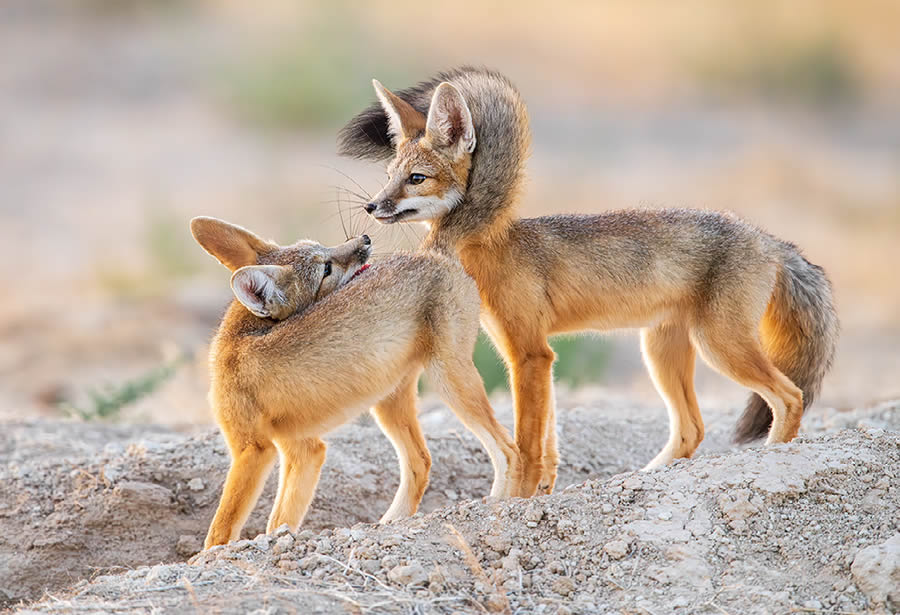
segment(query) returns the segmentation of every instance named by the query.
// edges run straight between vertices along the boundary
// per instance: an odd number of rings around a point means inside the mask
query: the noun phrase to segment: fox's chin
[[[388,216],[382,216],[375,214],[374,216],[377,221],[382,224],[392,224],[403,221],[412,221],[418,218],[414,217],[420,214],[419,209],[407,209]]]
[[[404,209],[395,210],[391,215],[380,215],[377,211],[373,214],[377,221],[383,224],[393,224],[399,222],[429,222],[437,220],[453,209],[460,199],[459,192],[450,189],[443,198],[431,197],[410,197],[401,201],[397,204]]]
[[[363,261],[352,266],[347,269],[341,279],[339,286],[340,287],[344,285],[356,277],[356,276],[369,267],[369,265],[367,262]]]

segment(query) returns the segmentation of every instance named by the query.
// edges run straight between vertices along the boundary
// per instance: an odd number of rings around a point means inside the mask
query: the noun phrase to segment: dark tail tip
[[[767,403],[758,394],[754,393],[750,398],[747,405],[736,426],[733,441],[740,444],[751,442],[760,439],[768,434],[772,421],[772,416],[771,411]]]

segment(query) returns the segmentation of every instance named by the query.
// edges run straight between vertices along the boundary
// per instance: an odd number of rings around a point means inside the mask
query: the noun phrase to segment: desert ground
[[[730,412],[706,411],[708,435],[696,459],[649,472],[636,472],[665,440],[668,431],[654,408],[596,396],[590,406],[563,397],[559,417],[562,463],[557,493],[528,500],[485,498],[491,480],[489,460],[474,438],[441,406],[422,410],[433,462],[432,480],[418,515],[384,525],[374,524],[389,504],[399,477],[393,450],[371,421],[342,428],[329,439],[328,458],[317,494],[300,533],[263,534],[274,494],[271,480],[239,542],[199,553],[229,460],[217,432],[205,428],[190,436],[158,428],[58,424],[47,420],[11,422],[0,442],[2,501],[0,512],[0,599],[8,606],[38,598],[15,611],[24,613],[131,612],[414,613],[498,612],[503,613],[682,613],[895,612],[900,606],[900,526],[897,513],[900,502],[900,400],[850,411],[828,410],[808,418],[801,438],[791,444],[733,450]],[[496,405],[505,423],[511,422],[509,403]]]

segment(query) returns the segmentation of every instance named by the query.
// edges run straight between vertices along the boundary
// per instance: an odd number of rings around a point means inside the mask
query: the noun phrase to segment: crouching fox
[[[312,498],[326,454],[322,434],[354,418],[368,407],[396,450],[401,467],[401,482],[383,522],[415,513],[428,481],[430,458],[417,417],[416,400],[418,375],[425,369],[447,403],[487,449],[494,468],[493,496],[518,496],[521,471],[518,452],[508,432],[495,419],[472,356],[479,325],[478,289],[458,263],[437,253],[398,254],[371,266],[367,265],[372,243],[365,235],[330,249],[309,240],[282,247],[241,228],[213,218],[199,217],[190,222],[192,233],[201,246],[232,271],[231,285],[235,296],[210,347],[211,376],[210,401],[230,451],[232,462],[219,506],[205,541],[206,548],[236,539],[256,502],[277,454],[280,458],[279,486],[266,531],[286,524],[295,530],[300,525]]]

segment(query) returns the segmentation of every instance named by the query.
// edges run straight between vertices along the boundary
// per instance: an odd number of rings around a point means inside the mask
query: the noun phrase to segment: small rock
[[[331,541],[323,538],[323,539],[319,541],[316,547],[316,552],[321,553],[327,554],[333,552],[333,546]]]
[[[724,516],[731,522],[742,521],[756,514],[760,511],[762,502],[758,496],[751,498],[752,491],[746,489],[740,489],[730,493],[723,493],[718,498],[718,504]]]
[[[564,596],[568,596],[575,591],[575,584],[573,580],[567,577],[559,577],[551,584],[551,590],[558,594]]]
[[[274,533],[274,537],[280,537],[291,534],[290,528],[288,524],[284,523],[277,528]]]
[[[169,508],[173,505],[174,497],[172,491],[163,486],[151,483],[134,481],[121,481],[113,491],[113,496],[122,500],[126,507],[143,510],[150,507]]]
[[[287,534],[282,536],[277,539],[273,548],[273,553],[277,555],[288,551],[292,548],[294,542],[294,538],[289,534]]]
[[[483,538],[483,542],[489,547],[500,554],[506,554],[511,547],[511,539],[506,535],[500,534],[502,535],[487,535]]]
[[[636,476],[633,476],[626,479],[623,483],[624,489],[628,489],[633,491],[637,491],[643,489],[643,484],[642,479]]]
[[[187,487],[192,491],[202,491],[205,487],[203,480],[199,478],[193,478],[187,483]]]
[[[251,541],[251,544],[256,548],[262,551],[269,551],[271,544],[271,538],[267,535],[261,534]]]
[[[484,603],[490,612],[500,613],[505,612],[509,612],[509,603],[505,596],[501,594],[491,594]]]
[[[533,522],[537,523],[543,518],[544,512],[543,508],[532,501],[526,508],[522,517],[527,521]],[[529,525],[530,528],[534,526]]]
[[[427,582],[429,577],[427,573],[420,563],[415,560],[411,560],[408,564],[394,567],[388,573],[388,578],[392,581],[401,585],[407,586],[412,585],[423,585]]]
[[[889,608],[900,608],[900,534],[895,534],[892,538],[881,544],[868,547],[859,551],[856,555],[851,566],[851,572],[854,580],[859,589],[875,604],[887,604]]]
[[[202,550],[202,545],[198,536],[194,535],[180,535],[177,541],[175,549],[177,554],[182,557],[187,558],[192,556]]]
[[[611,559],[617,560],[625,557],[628,551],[628,544],[621,540],[613,540],[613,541],[606,543],[603,548],[604,552],[608,554]]]
[[[152,567],[147,573],[145,579],[148,584],[154,584],[165,585],[173,582],[179,577],[178,572],[174,565],[158,565]]]

